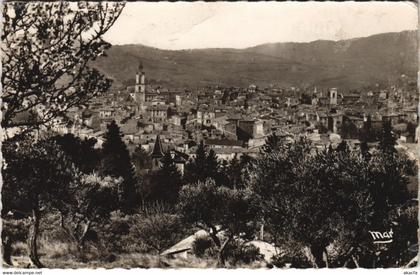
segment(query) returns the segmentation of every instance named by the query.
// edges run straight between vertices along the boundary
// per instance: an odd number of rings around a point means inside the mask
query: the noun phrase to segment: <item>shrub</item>
[[[183,238],[183,227],[179,216],[175,214],[163,213],[155,213],[153,214],[137,214],[133,216],[133,221],[131,225],[129,233],[132,239],[133,237],[137,244],[142,244],[150,250],[153,250],[158,253],[164,252],[163,251]]]
[[[207,250],[213,246],[215,245],[209,236],[201,236],[197,238],[196,238],[192,246],[192,251],[195,256],[200,257],[200,258],[204,256]]]
[[[2,238],[8,237],[12,242],[16,242],[18,241],[25,242],[27,237],[28,231],[28,220],[26,219],[21,219],[17,220],[11,219],[2,219]]]
[[[304,254],[302,250],[293,248],[289,249],[284,253],[273,256],[271,263],[275,266],[281,268],[286,267],[286,264],[290,264],[290,267],[297,268],[311,268],[314,266]]]
[[[229,263],[235,266],[241,263],[245,264],[249,264],[253,262],[262,260],[264,258],[263,257],[260,253],[258,248],[251,244],[245,244],[241,241],[237,240],[235,240],[228,244],[225,255]]]
[[[104,240],[103,246],[107,250],[120,253],[127,252],[127,243],[125,239],[129,233],[132,216],[123,214],[121,211],[116,211],[111,213],[109,220],[100,224],[93,229],[95,230],[89,233],[89,238],[93,243],[97,243],[100,240]]]

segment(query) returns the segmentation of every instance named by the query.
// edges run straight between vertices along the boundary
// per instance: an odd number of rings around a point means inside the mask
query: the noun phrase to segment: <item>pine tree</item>
[[[161,168],[154,173],[151,178],[152,188],[152,198],[156,200],[165,202],[171,204],[177,203],[178,194],[182,184],[182,179],[180,171],[177,168],[172,158],[170,153],[168,151],[161,160]]]
[[[366,141],[362,141],[360,144],[360,150],[362,155],[366,161],[369,161],[370,157],[371,156],[369,152],[369,148],[367,143]]]
[[[99,160],[99,150],[94,148],[97,141],[95,138],[85,139],[83,140],[77,137],[72,134],[66,134],[62,136],[56,136],[55,139],[60,146],[61,146],[63,150],[71,159],[83,173],[91,173],[97,168]]]
[[[220,184],[221,180],[220,169],[220,164],[218,159],[214,151],[214,150],[211,149],[208,153],[206,159],[206,170],[207,178],[213,178],[216,182],[216,183]]]
[[[337,152],[341,152],[344,153],[348,152],[348,146],[346,141],[344,140],[342,140],[339,144],[336,149]]]
[[[138,146],[135,150],[132,155],[132,161],[135,167],[137,172],[138,172],[143,169],[146,169],[151,167],[151,159],[150,157],[144,149],[140,146]]]
[[[221,167],[216,155],[213,150],[207,151],[203,142],[201,141],[196,151],[196,155],[186,166],[184,179],[186,183],[195,183],[199,181],[204,182],[208,178],[213,178],[219,186],[223,182],[223,178],[220,172]]]
[[[206,154],[206,150],[203,141],[201,141],[197,148],[195,157],[188,163],[187,164],[185,168],[185,174],[184,178],[187,183],[194,183],[198,181],[203,181],[206,177],[205,170],[206,172],[206,161],[207,157]]]
[[[396,151],[395,147],[396,143],[396,138],[392,132],[392,128],[391,123],[389,120],[385,120],[384,122],[383,120],[383,125],[382,132],[380,137],[379,148],[385,153],[395,153]]]
[[[262,150],[265,153],[269,153],[277,149],[280,143],[280,138],[275,134],[277,133],[273,133],[267,137],[265,145],[263,145]]]
[[[121,195],[121,205],[124,210],[129,210],[134,208],[137,203],[137,196],[136,192],[134,170],[130,160],[128,149],[122,139],[122,135],[118,126],[114,120],[107,127],[107,131],[105,135],[105,140],[103,145],[102,154],[101,174],[105,176],[122,177],[123,179],[122,185],[120,189]]]
[[[244,183],[242,179],[242,168],[245,166],[241,163],[240,159],[239,161],[236,155],[235,156],[232,160],[231,159],[228,165],[227,174],[229,187],[237,188],[241,188],[244,187]]]

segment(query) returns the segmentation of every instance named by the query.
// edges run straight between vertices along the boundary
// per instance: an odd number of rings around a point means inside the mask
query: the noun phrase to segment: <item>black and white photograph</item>
[[[181,269],[276,269],[283,273],[298,269],[321,269],[344,268],[357,272],[362,269],[396,268],[409,271],[418,266],[419,213],[418,208],[419,129],[418,124],[419,19],[417,2],[160,2],[4,1],[1,14],[1,269],[11,275],[14,270],[85,269]]]

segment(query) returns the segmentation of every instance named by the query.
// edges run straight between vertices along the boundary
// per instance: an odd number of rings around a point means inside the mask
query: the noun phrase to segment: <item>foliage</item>
[[[233,157],[229,162],[222,166],[221,170],[224,177],[223,184],[221,184],[230,188],[246,188],[248,181],[251,176],[252,170],[253,159],[247,155],[242,155],[239,159],[235,153],[234,159]]]
[[[212,240],[209,236],[200,236],[195,239],[192,245],[192,252],[195,256],[199,257],[203,257],[208,249],[209,249],[214,246],[214,244]]]
[[[251,186],[256,202],[260,206],[261,215],[278,244],[290,238],[303,245],[309,247],[314,258],[314,264],[319,267],[328,264],[325,260],[328,246],[338,239],[353,251],[356,247],[360,251],[351,253],[363,253],[364,246],[369,246],[370,241],[366,228],[377,229],[386,227],[386,217],[391,211],[404,203],[408,199],[407,186],[407,171],[413,171],[411,164],[404,156],[397,154],[385,154],[380,151],[375,151],[369,159],[363,157],[358,151],[343,147],[342,150],[325,150],[314,152],[307,141],[300,139],[291,144],[281,144],[277,150],[262,155],[257,161],[256,175],[253,179]],[[342,256],[351,257],[350,253],[344,251]]]
[[[308,259],[303,253],[301,250],[295,248],[297,247],[290,246],[286,253],[282,254],[275,255],[272,259],[272,264],[277,267],[282,268],[283,268],[289,265],[293,268],[309,268],[313,267],[311,262]]]
[[[93,138],[88,139],[86,138],[83,140],[77,137],[72,134],[66,134],[62,136],[56,136],[57,143],[60,145],[63,150],[70,158],[76,165],[81,172],[86,173],[92,173],[98,166],[100,159],[99,151],[96,149],[94,147],[97,141]]]
[[[267,153],[269,153],[277,149],[281,141],[279,137],[274,133],[272,133],[272,134],[268,136],[265,143],[262,148],[262,152]]]
[[[385,120],[384,122],[383,120],[383,126],[381,134],[379,140],[379,148],[385,153],[392,153],[396,150],[394,146],[396,145],[396,137],[392,131],[392,128],[391,123],[389,120]]]
[[[419,226],[418,223],[418,203],[412,203],[411,205],[400,208],[396,211],[391,212],[388,219],[393,226],[393,242],[389,245],[385,251],[382,251],[376,264],[377,266],[398,267],[409,262],[412,258],[416,256],[416,251],[411,250],[413,246],[418,245],[417,232]]]
[[[133,215],[127,215],[122,212],[118,210],[113,212],[109,215],[109,219],[105,220],[101,220],[100,222],[93,224],[92,228],[88,233],[86,239],[87,243],[93,248],[106,252],[104,253],[109,255],[113,253],[117,253],[119,254],[132,252],[132,248],[134,239],[129,235],[130,226],[132,221]]]
[[[344,116],[343,119],[343,121],[341,127],[341,136],[345,139],[353,138],[357,138],[359,136],[359,132],[357,126],[348,118]]]
[[[93,224],[103,223],[109,219],[111,212],[117,210],[119,198],[118,187],[122,180],[113,178],[108,176],[103,178],[95,174],[81,176],[80,181],[72,183],[69,189],[69,193],[71,197],[70,203],[64,203],[58,208],[61,217],[60,226],[68,236],[78,247],[81,253],[87,236]]]
[[[220,164],[214,151],[212,150],[207,150],[202,140],[197,148],[196,152],[195,157],[186,164],[185,168],[184,183],[196,183],[199,181],[203,182],[208,178],[213,179],[219,185],[224,182],[224,176],[220,173],[221,169]]]
[[[34,127],[51,122],[55,117],[63,115],[69,108],[83,104],[96,95],[107,90],[110,86],[111,82],[95,69],[89,66],[90,62],[111,46],[101,38],[109,30],[121,13],[124,4],[116,3],[91,3],[81,2],[74,5],[65,2],[43,3],[8,2],[3,7],[2,36],[2,64],[4,64],[2,74],[2,109],[3,113],[2,126],[6,128],[17,126]],[[17,117],[29,112],[29,118],[21,120]]]
[[[144,149],[140,146],[138,146],[133,153],[131,157],[133,163],[136,168],[137,174],[143,169],[149,169],[151,166],[151,159],[150,157]]]
[[[55,207],[60,205],[62,201],[68,200],[68,188],[70,184],[79,174],[73,163],[66,155],[58,144],[53,139],[44,139],[33,143],[30,136],[26,138],[14,140],[10,139],[4,142],[3,147],[3,154],[5,161],[3,168],[3,172],[4,182],[2,191],[3,209],[3,213],[17,210],[26,214],[34,208],[48,207],[46,206]]]
[[[198,225],[209,233],[215,244],[219,249],[219,264],[224,265],[226,258],[224,254],[227,245],[232,241],[235,236],[247,239],[251,238],[254,232],[254,225],[255,213],[251,203],[251,194],[246,190],[230,189],[223,186],[217,186],[213,180],[209,179],[203,183],[199,182],[195,184],[187,185],[181,189],[179,201],[177,208],[186,223]],[[222,232],[227,236],[222,244],[218,232]]]
[[[170,153],[168,151],[160,161],[161,165],[160,169],[154,172],[151,177],[151,194],[149,199],[161,201],[174,205],[178,198],[178,194],[182,184],[182,178],[181,174],[175,165]]]
[[[338,153],[339,152],[344,153],[348,153],[349,151],[348,145],[346,141],[344,140],[342,140],[338,145],[336,149]]]
[[[155,213],[153,214],[136,214],[133,218],[133,223],[130,228],[130,235],[137,240],[137,243],[146,245],[149,249],[153,249],[158,253],[160,253],[174,244],[182,238],[183,226],[180,218],[177,214],[161,213]]]
[[[123,178],[120,189],[122,193],[120,203],[122,208],[126,211],[130,211],[139,204],[136,187],[136,181],[128,150],[122,139],[122,134],[118,126],[114,120],[107,127],[107,131],[105,134],[105,139],[102,150],[102,160],[100,174],[104,176],[121,177]]]
[[[37,246],[37,240],[39,232],[39,224],[41,216],[41,209],[57,208],[66,203],[71,201],[68,189],[71,183],[79,177],[79,172],[71,161],[53,139],[44,139],[33,143],[30,138],[22,139],[22,136],[17,136],[16,139],[9,139],[3,145],[3,154],[6,160],[3,170],[4,183],[2,189],[3,215],[10,211],[18,211],[32,217],[28,236],[29,254],[31,261],[35,266],[40,267],[44,266],[39,260]]]
[[[256,261],[260,261],[264,258],[263,257],[260,253],[259,248],[258,248],[251,244],[244,244],[243,242],[236,240],[234,240],[228,244],[226,251],[226,257],[230,264],[234,265],[235,266],[241,263],[248,264],[249,264]]]

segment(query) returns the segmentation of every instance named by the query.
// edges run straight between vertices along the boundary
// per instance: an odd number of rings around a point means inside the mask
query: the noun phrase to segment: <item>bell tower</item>
[[[140,61],[136,74],[135,93],[135,101],[140,105],[142,105],[145,101],[145,94],[146,90],[145,79],[145,73],[143,69],[143,65]]]
[[[333,106],[337,105],[337,89],[335,88],[331,88],[329,91],[330,105]]]

